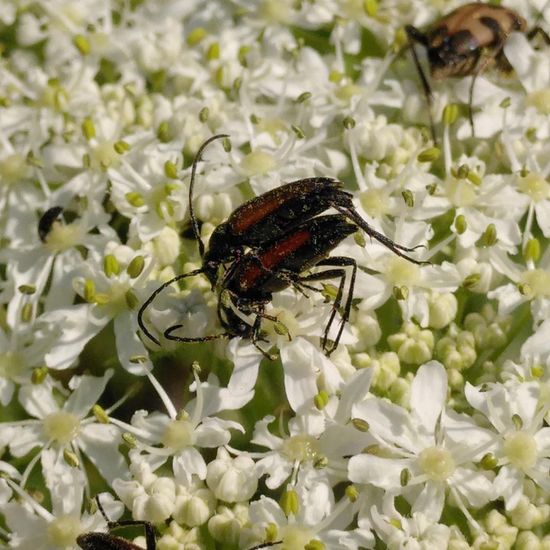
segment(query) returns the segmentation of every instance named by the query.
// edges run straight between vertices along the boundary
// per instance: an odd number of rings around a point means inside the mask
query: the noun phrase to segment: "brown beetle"
[[[159,293],[177,281],[204,273],[218,297],[217,313],[224,332],[200,337],[179,336],[174,333],[183,327],[177,323],[164,331],[165,339],[186,343],[207,341],[238,336],[250,338],[252,342],[266,357],[271,358],[259,345],[261,319],[278,320],[265,313],[265,307],[272,299],[272,294],[291,286],[303,293],[303,289],[323,292],[309,283],[334,279],[338,281],[337,291],[321,343],[327,356],[336,349],[351,311],[354,287],[358,266],[353,258],[342,256],[329,256],[333,249],[348,236],[360,229],[399,256],[419,265],[427,263],[407,256],[404,252],[411,252],[419,247],[408,248],[396,243],[369,225],[356,210],[350,193],[344,190],[342,182],[327,177],[314,177],[290,182],[252,199],[235,209],[226,221],[216,227],[206,249],[200,238],[197,219],[193,207],[193,191],[197,165],[205,148],[214,140],[229,137],[223,133],[211,137],[202,144],[193,162],[189,190],[189,208],[193,232],[197,241],[202,262],[201,268],[177,276],[159,286],[142,305],[138,312],[137,320],[142,333],[158,346],[161,342],[149,331],[144,321],[144,314]],[[329,344],[329,332],[341,305],[343,309],[339,326],[334,342]],[[339,214],[320,215],[330,208],[335,209]],[[319,272],[305,273],[315,267],[326,268]],[[347,280],[346,268],[351,272]],[[253,315],[253,320],[245,319]]]
[[[428,104],[432,139],[436,142],[435,130],[431,112],[432,95],[430,86],[420,64],[414,43],[418,43],[426,47],[431,76],[435,80],[442,80],[449,77],[473,76],[469,91],[468,110],[472,136],[474,136],[474,125],[472,113],[472,103],[474,84],[478,75],[490,67],[494,67],[504,72],[511,72],[512,68],[504,53],[504,45],[511,32],[527,32],[527,21],[514,11],[505,7],[476,2],[459,7],[443,17],[424,32],[410,25],[405,27],[413,57]],[[535,27],[526,34],[530,39],[539,33],[546,42],[550,43],[548,35],[539,27]]]

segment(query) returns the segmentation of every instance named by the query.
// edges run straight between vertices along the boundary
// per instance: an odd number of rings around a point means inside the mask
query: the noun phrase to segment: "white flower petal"
[[[406,453],[415,450],[420,451],[427,445],[433,442],[433,437],[426,440],[426,434],[418,434],[416,427],[412,424],[410,412],[396,405],[377,398],[371,398],[353,407],[352,410],[353,417],[366,420],[369,425],[369,432],[374,436],[388,443],[391,447],[395,446],[402,450]]]
[[[318,391],[316,381],[321,365],[319,356],[313,344],[302,338],[297,338],[281,349],[281,359],[284,370],[284,377],[286,394],[290,405],[295,412],[299,412],[302,408],[310,405],[311,401]]]
[[[443,482],[428,481],[424,486],[417,498],[416,498],[412,507],[412,514],[420,512],[428,518],[434,523],[437,523],[441,517],[445,502],[445,494],[446,486]]]
[[[347,380],[342,392],[339,402],[337,411],[334,417],[334,421],[342,424],[348,421],[351,416],[352,407],[357,403],[363,401],[369,391],[372,377],[372,369],[360,369],[349,379]]]
[[[492,482],[489,478],[490,474],[486,472],[478,471],[471,467],[465,468],[460,466],[454,472],[450,481],[455,489],[465,498],[469,505],[478,508],[483,506],[491,500],[495,499]]]
[[[410,468],[412,462],[408,459],[395,459],[383,458],[372,455],[361,454],[352,457],[349,462],[348,469],[349,479],[355,483],[370,483],[375,486],[388,490],[401,489],[401,475],[403,470]]]
[[[173,460],[173,467],[176,478],[186,479],[188,484],[191,482],[191,478],[193,475],[197,475],[199,479],[205,479],[207,471],[204,459],[197,449],[189,447],[180,452]]]
[[[501,496],[504,498],[507,511],[513,510],[517,505],[523,493],[523,487],[524,475],[516,468],[509,465],[506,465],[501,468],[494,481],[494,496]]]
[[[46,417],[46,416],[59,410],[59,406],[52,393],[52,388],[51,384],[43,384],[39,385],[25,385],[19,392],[19,400],[22,406],[24,407],[28,414],[37,418],[42,419]]]
[[[419,368],[411,386],[411,393],[410,402],[412,411],[418,418],[428,433],[434,433],[436,423],[442,412],[446,401],[447,385],[447,375],[444,367],[438,361],[430,361]]]
[[[132,374],[139,376],[144,375],[152,370],[153,366],[146,348],[138,336],[137,330],[138,328],[136,315],[130,311],[125,310],[120,312],[114,319],[114,330],[118,357],[122,367]]]
[[[79,446],[95,466],[109,484],[116,478],[121,478],[125,476],[127,471],[127,466],[125,461],[118,449],[120,441],[121,432],[113,424],[105,425],[96,423],[92,423],[82,427],[80,433]]]
[[[68,397],[64,407],[65,411],[75,414],[78,418],[84,418],[93,406],[97,403],[113,373],[112,368],[105,372],[103,376],[97,377],[85,375],[78,377],[72,377],[70,386],[73,390],[72,394]]]

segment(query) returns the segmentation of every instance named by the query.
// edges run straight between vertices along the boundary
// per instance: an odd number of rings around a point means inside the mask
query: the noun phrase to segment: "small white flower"
[[[545,491],[550,491],[550,482],[548,476],[550,445],[550,428],[544,427],[543,419],[548,410],[548,404],[539,404],[540,387],[535,381],[525,383],[504,385],[494,385],[489,391],[482,391],[468,384],[465,389],[465,395],[471,405],[484,414],[498,435],[495,439],[496,446],[492,450],[498,461],[500,469],[494,481],[496,494],[504,498],[507,512],[514,509],[522,496],[524,479],[530,478]]]
[[[51,448],[61,453],[68,451],[74,454],[81,469],[83,465],[83,454],[88,457],[108,482],[121,475],[125,470],[123,458],[118,451],[119,431],[114,425],[99,422],[90,412],[103,392],[108,381],[112,375],[112,371],[107,371],[103,377],[81,376],[71,378],[72,393],[66,397],[61,407],[57,399],[64,396],[58,391],[58,386],[48,377],[42,384],[24,386],[19,393],[19,401],[28,414],[37,419],[0,424],[0,432],[7,430],[14,435],[7,443],[13,456],[22,457],[38,445],[42,454]],[[30,469],[23,474],[25,479],[30,473]],[[16,426],[16,431],[10,431]],[[30,461],[31,469],[34,463]]]
[[[371,484],[404,496],[416,507],[438,520],[445,504],[445,493],[448,488],[461,509],[473,526],[478,525],[466,510],[466,504],[477,507],[484,506],[492,497],[492,484],[489,475],[476,469],[473,462],[479,459],[492,445],[489,433],[478,427],[470,419],[445,416],[445,403],[447,388],[447,378],[444,368],[438,363],[433,361],[420,367],[411,387],[410,411],[376,398],[368,399],[353,408],[353,415],[366,421],[369,426],[369,432],[376,440],[383,455],[361,454],[353,456],[349,462],[349,478],[354,482]],[[395,432],[394,426],[401,426],[399,432]]]
[[[251,498],[257,489],[258,480],[252,459],[243,454],[232,459],[228,453],[224,448],[219,448],[216,459],[207,465],[206,483],[218,499],[228,503],[245,501]]]

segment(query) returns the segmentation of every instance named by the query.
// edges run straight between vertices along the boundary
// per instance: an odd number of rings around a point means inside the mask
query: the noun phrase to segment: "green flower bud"
[[[307,91],[299,95],[297,99],[296,98],[296,103],[303,103],[310,99],[312,96],[311,92]]]
[[[108,424],[109,422],[109,417],[105,410],[100,405],[96,404],[92,406],[92,412],[94,415],[97,421],[102,424]]]
[[[171,179],[177,179],[178,174],[178,170],[176,164],[169,160],[165,162],[164,166],[164,170],[165,176]]]
[[[81,55],[85,56],[90,54],[91,49],[90,44],[88,40],[85,36],[81,35],[76,35],[73,39],[73,45],[77,48]]]
[[[104,272],[107,277],[111,278],[111,277],[120,273],[120,265],[118,261],[114,255],[109,254],[104,257],[103,266]]]
[[[202,27],[197,27],[191,31],[187,37],[187,44],[190,46],[194,46],[201,42],[207,35],[207,30]]]
[[[299,499],[297,494],[295,490],[290,489],[283,493],[280,499],[280,505],[283,511],[288,518],[291,515],[297,515],[299,508]]]
[[[137,278],[142,272],[144,267],[145,261],[144,256],[138,255],[133,258],[130,262],[127,267],[127,271],[128,275],[132,278]]]
[[[86,140],[90,141],[91,139],[95,138],[96,134],[94,123],[90,117],[86,117],[83,121],[81,125],[82,132]]]
[[[427,162],[432,162],[438,159],[441,153],[440,149],[436,147],[432,147],[424,150],[419,153],[417,157],[417,160],[422,163]]]
[[[126,141],[120,140],[116,142],[115,142],[113,146],[114,150],[119,154],[123,154],[128,151],[130,150],[130,145]]]

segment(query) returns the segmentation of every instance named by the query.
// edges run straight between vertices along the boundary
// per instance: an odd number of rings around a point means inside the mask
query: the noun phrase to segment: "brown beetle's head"
[[[218,275],[218,269],[220,265],[232,261],[235,255],[235,250],[236,246],[234,242],[234,237],[227,223],[223,223],[218,225],[211,235],[208,246],[203,258],[203,266],[205,274],[214,288],[217,281]]]
[[[451,35],[447,35],[442,28],[442,30],[433,34],[430,38],[428,50],[428,56],[432,78],[436,80],[440,80],[450,77],[454,77],[465,76],[471,73],[476,64],[480,54],[480,47],[477,40],[470,31],[466,30],[458,31]]]

